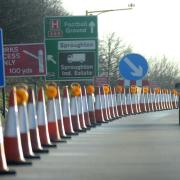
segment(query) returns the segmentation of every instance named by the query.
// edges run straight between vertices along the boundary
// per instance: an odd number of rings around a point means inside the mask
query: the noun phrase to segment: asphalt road
[[[164,111],[125,117],[92,129],[86,133],[82,133],[78,136],[75,136],[65,144],[58,144],[58,147],[54,149],[50,149],[50,153],[45,155],[41,155],[41,160],[33,160],[33,165],[29,167],[18,167],[12,166],[9,168],[17,170],[17,175],[15,176],[0,177],[3,180],[74,180],[151,180],[180,180],[180,127],[178,124],[178,110],[172,110],[170,111]]]

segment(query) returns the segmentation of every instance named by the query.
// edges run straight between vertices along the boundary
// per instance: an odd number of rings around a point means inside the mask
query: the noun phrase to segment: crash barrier
[[[60,87],[55,83],[52,82],[38,88],[36,99],[34,89],[23,84],[12,87],[9,96],[9,105],[3,133],[3,128],[0,123],[0,174],[15,174],[15,171],[10,171],[7,164],[24,165],[32,165],[32,161],[28,159],[40,159],[39,153],[48,153],[50,148],[56,148],[58,143],[66,143],[73,135],[77,135],[82,132],[85,132],[103,123],[108,123],[122,117],[138,114],[178,108],[178,94],[175,89],[171,90],[167,89],[156,88],[152,89],[147,86],[143,86],[142,88],[132,85],[130,87],[126,87],[119,85],[112,87],[106,84],[100,87],[94,87],[92,84],[87,86],[82,86],[78,83],[73,83],[69,86]]]

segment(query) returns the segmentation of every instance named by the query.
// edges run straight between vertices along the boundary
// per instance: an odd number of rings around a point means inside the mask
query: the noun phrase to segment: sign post
[[[4,63],[4,58],[3,43],[3,32],[1,28],[0,29],[0,87],[4,87],[5,85],[5,78]]]
[[[91,79],[97,75],[98,67],[98,62],[97,58],[98,54],[98,45],[97,20],[97,16],[71,16],[63,17],[65,16],[59,17],[45,17],[45,36],[47,67],[47,80],[74,80]]]

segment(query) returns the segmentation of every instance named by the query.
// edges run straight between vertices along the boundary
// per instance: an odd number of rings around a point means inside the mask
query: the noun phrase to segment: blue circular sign
[[[146,60],[142,55],[133,53],[132,53],[125,55],[119,62],[119,71],[120,73],[125,79],[130,80],[140,80],[144,78],[148,71],[148,64]]]

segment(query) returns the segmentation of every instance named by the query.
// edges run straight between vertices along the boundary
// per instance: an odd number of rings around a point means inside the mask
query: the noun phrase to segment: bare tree
[[[118,65],[120,58],[126,54],[131,52],[132,50],[130,46],[126,46],[119,37],[117,37],[115,33],[111,33],[113,34],[110,34],[104,39],[99,42],[99,61],[100,75],[106,75],[108,78],[110,82],[118,81],[116,80],[119,79],[120,75],[118,69]]]
[[[148,80],[150,81],[154,81],[159,83],[162,88],[174,88],[174,85],[177,80],[180,79],[180,71],[178,66],[179,65],[174,62],[167,59],[165,56],[160,59],[154,58],[153,60],[152,58],[148,60],[149,65],[149,69]]]

